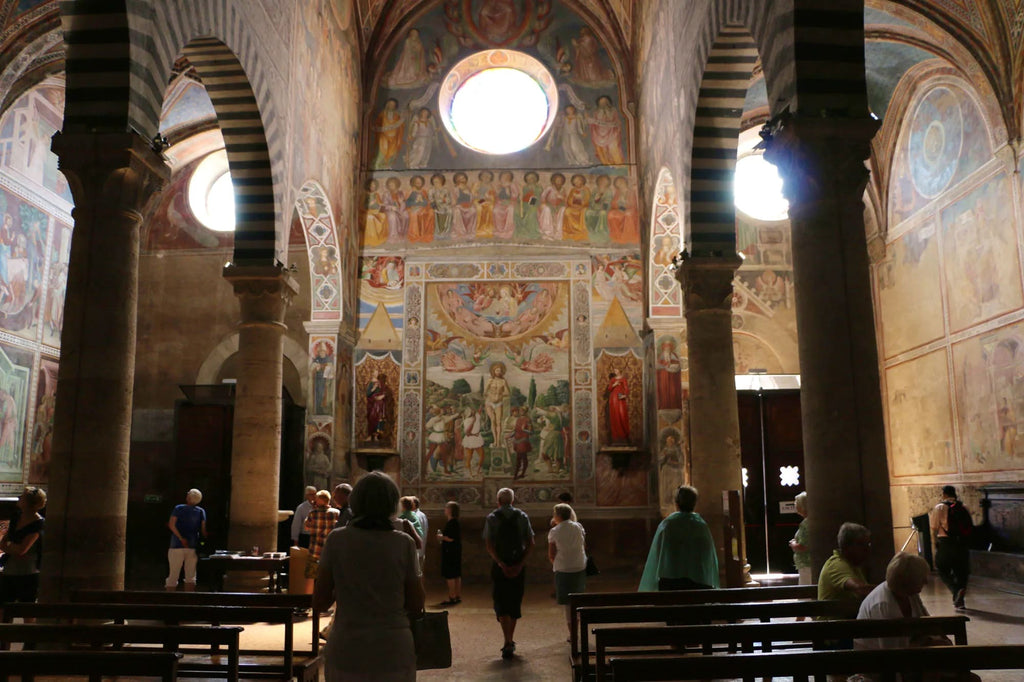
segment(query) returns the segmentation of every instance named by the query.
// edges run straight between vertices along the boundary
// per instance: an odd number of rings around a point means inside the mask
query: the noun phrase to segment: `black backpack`
[[[974,529],[972,517],[969,512],[959,500],[951,502],[946,502],[947,508],[947,522],[946,533],[948,537],[961,543],[966,544],[970,542]]]
[[[512,514],[498,513],[498,525],[495,538],[495,551],[499,559],[506,565],[518,564],[523,559],[523,544],[519,526],[519,519],[521,512],[514,510]]]

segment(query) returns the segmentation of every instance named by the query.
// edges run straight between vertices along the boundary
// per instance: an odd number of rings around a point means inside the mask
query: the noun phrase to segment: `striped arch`
[[[235,197],[236,224],[233,261],[235,265],[270,265],[274,264],[276,231],[273,181],[269,151],[257,101],[246,75],[235,54],[219,40],[214,38],[198,38],[187,44],[182,53],[194,67],[212,102],[224,140]]]
[[[698,96],[690,170],[690,233],[688,242],[691,253],[696,256],[712,256],[727,255],[735,252],[735,209],[733,201],[733,184],[741,119],[747,90],[758,55],[756,46],[745,27],[728,24],[723,26],[709,53]]]
[[[675,184],[670,170],[663,167],[658,175],[651,212],[651,230],[649,240],[648,280],[649,284],[649,317],[654,318],[679,318],[683,315],[681,291],[675,276],[674,260],[681,250],[682,227]]]
[[[343,287],[341,279],[341,246],[338,241],[336,225],[328,198],[322,186],[315,181],[310,180],[303,185],[296,200],[295,209],[303,229],[309,262],[311,301],[311,320],[340,320],[342,313]]]

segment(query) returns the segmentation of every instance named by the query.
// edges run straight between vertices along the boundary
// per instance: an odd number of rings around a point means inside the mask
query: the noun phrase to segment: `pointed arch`
[[[689,204],[690,218],[689,248],[694,255],[707,256],[726,255],[735,252],[735,214],[733,184],[737,155],[737,147],[746,93],[758,56],[756,45],[744,25],[727,24],[723,26],[709,54],[698,95],[690,170],[691,175]]]
[[[322,186],[314,180],[309,180],[301,187],[294,206],[303,230],[309,260],[311,320],[341,320],[343,295],[341,276],[341,246],[338,239],[336,225],[330,203]]]
[[[651,212],[651,227],[648,241],[649,247],[648,269],[649,277],[649,317],[654,318],[680,318],[683,313],[680,287],[675,278],[675,258],[682,249],[682,226],[675,184],[671,171],[663,166],[657,178]]]

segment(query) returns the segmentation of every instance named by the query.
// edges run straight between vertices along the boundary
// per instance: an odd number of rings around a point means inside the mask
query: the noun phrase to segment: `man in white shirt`
[[[426,539],[429,538],[429,525],[427,517],[425,513],[421,511],[419,497],[412,497],[414,508],[414,513],[419,520],[423,533],[423,541],[421,546],[418,550],[420,563],[420,572],[423,572],[425,564],[425,555],[427,543]]]
[[[314,486],[306,486],[304,493],[305,500],[298,505],[292,518],[291,531],[291,536],[292,546],[308,548],[310,543],[310,534],[304,530],[304,522],[309,513],[314,507],[314,503],[317,490]]]

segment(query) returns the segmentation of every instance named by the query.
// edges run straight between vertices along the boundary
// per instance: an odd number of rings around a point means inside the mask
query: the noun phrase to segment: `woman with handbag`
[[[382,472],[374,471],[361,478],[354,487],[349,501],[355,518],[348,525],[330,532],[323,549],[313,595],[313,608],[323,612],[336,602],[334,621],[325,649],[325,672],[327,682],[410,682],[416,679],[416,655],[409,617],[423,612],[425,597],[420,577],[416,545],[411,537],[393,528],[392,521],[397,511],[399,492],[394,482]]]
[[[548,557],[553,566],[555,581],[557,603],[565,605],[567,626],[571,635],[571,615],[568,596],[572,593],[585,592],[586,576],[585,532],[581,524],[573,520],[575,516],[571,506],[562,502],[554,506],[552,521],[553,526],[548,535]]]
[[[39,513],[46,505],[46,493],[38,487],[26,487],[18,499],[15,513],[9,524],[7,532],[0,540],[0,554],[3,570],[0,574],[0,615],[2,615],[3,604],[13,602],[35,602],[37,598],[44,517]],[[25,623],[34,622],[34,618],[26,618]]]

